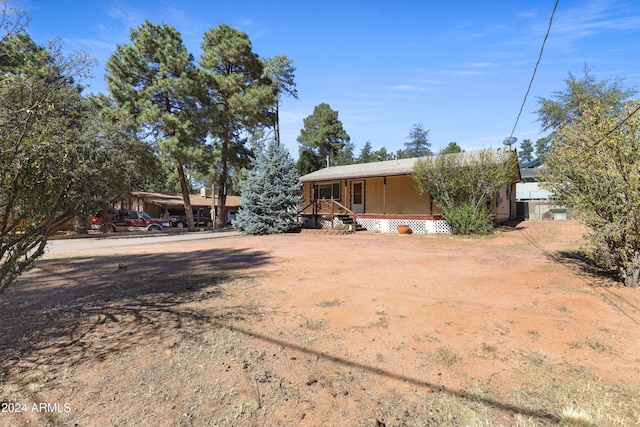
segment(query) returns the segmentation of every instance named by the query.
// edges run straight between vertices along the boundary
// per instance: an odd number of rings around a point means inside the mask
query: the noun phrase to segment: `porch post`
[[[335,225],[334,216],[334,200],[332,197],[331,202],[331,218],[332,228],[333,230]]]
[[[386,215],[387,208],[386,199],[386,185],[387,177],[385,176],[383,180],[383,214]]]
[[[314,226],[318,228],[318,212],[317,201],[315,197],[316,192],[314,190],[314,185],[315,184],[311,183],[310,188],[310,199],[312,202],[312,212],[314,219]]]
[[[351,200],[350,187],[351,181],[349,180],[345,180],[344,183],[344,199],[343,203],[345,207],[346,205],[350,210],[351,208]]]

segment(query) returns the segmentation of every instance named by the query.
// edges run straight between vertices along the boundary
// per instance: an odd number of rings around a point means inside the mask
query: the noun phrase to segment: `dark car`
[[[194,225],[196,226],[213,227],[213,221],[209,215],[200,215],[194,214]],[[170,215],[171,221],[173,227],[181,229],[187,227],[187,222],[186,215]]]
[[[125,209],[118,209],[116,210],[108,210],[105,214],[101,212],[95,215],[92,220],[92,229],[100,230],[104,232],[127,231],[159,231],[165,228],[169,228],[171,224],[168,220],[164,219],[153,218],[143,212]]]

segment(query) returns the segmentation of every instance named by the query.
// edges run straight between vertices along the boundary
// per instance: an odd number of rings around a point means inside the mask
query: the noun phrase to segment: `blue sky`
[[[169,0],[139,1],[83,0],[9,0],[9,5],[28,11],[31,22],[27,30],[38,45],[59,37],[67,50],[83,50],[97,60],[93,79],[85,82],[90,93],[107,92],[103,67],[117,45],[130,43],[129,31],[146,20],[173,25],[182,35],[187,47],[197,60],[203,33],[224,22],[249,34],[255,53],[264,58],[284,54],[294,61],[299,99],[285,98],[281,107],[281,137],[295,159],[298,155],[297,139],[305,117],[312,114],[314,106],[326,102],[336,111],[358,152],[368,140],[375,150],[383,146],[392,152],[403,147],[412,126],[418,122],[430,131],[430,141],[435,151],[455,141],[466,150],[499,147],[512,130],[525,95],[545,35],[555,0],[507,1],[345,1],[213,1]],[[640,87],[640,3],[636,0],[560,0],[539,68],[514,135],[520,141],[542,137],[535,113],[538,97],[550,97],[553,91],[564,89],[568,72],[581,76],[586,63],[599,79],[623,78],[625,87]]]

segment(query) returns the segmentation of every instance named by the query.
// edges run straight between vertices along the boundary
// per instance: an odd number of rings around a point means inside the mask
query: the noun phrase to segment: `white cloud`
[[[585,5],[582,5],[578,8],[571,9],[565,12],[559,11],[555,20],[552,26],[551,33],[555,39],[559,38],[566,44],[570,44],[574,41],[580,39],[604,32],[611,32],[632,31],[640,29],[640,15],[629,15],[629,7],[619,2],[609,2],[593,1]]]
[[[399,91],[422,92],[427,90],[427,88],[417,86],[409,85],[396,85],[391,87],[392,90]]]

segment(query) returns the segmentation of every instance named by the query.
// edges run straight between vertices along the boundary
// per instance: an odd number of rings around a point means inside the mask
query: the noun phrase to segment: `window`
[[[340,195],[340,183],[330,183],[328,184],[319,184],[314,186],[315,190],[315,199],[328,199],[341,200]]]

